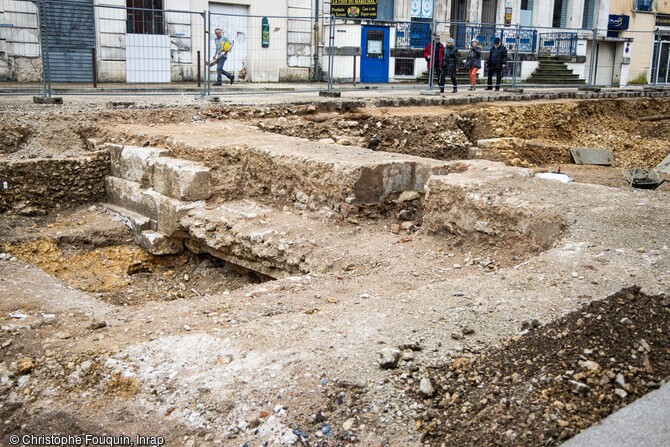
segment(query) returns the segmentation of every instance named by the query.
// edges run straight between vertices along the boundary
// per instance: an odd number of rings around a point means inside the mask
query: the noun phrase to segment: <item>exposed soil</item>
[[[667,154],[668,123],[664,121],[638,121],[641,117],[667,113],[670,102],[642,100],[636,101],[603,100],[595,101],[536,103],[511,107],[494,105],[473,107],[460,106],[445,113],[442,108],[422,108],[420,114],[410,116],[401,109],[380,109],[371,114],[366,113],[294,115],[253,121],[263,130],[315,140],[329,139],[340,144],[361,146],[376,150],[405,153],[446,160],[472,158],[470,150],[480,139],[499,138],[515,138],[519,140],[507,148],[503,147],[499,157],[485,157],[520,166],[548,166],[572,163],[570,147],[586,147],[612,149],[616,167],[655,167]]]
[[[670,379],[670,351],[666,342],[670,327],[670,296],[647,296],[636,288],[628,288],[601,301],[596,301],[556,321],[536,328],[537,321],[525,322],[526,333],[504,343],[502,347],[489,350],[479,355],[455,357],[450,364],[429,370],[428,378],[434,390],[433,396],[420,395],[418,400],[429,407],[416,422],[431,445],[493,446],[532,445],[557,445]],[[410,371],[401,376],[401,384],[414,377]]]
[[[312,220],[330,225],[321,240],[338,254],[336,266],[329,274],[298,276],[267,282],[209,256],[189,254],[157,258],[136,248],[124,223],[98,204],[37,218],[0,215],[0,439],[6,444],[11,434],[136,434],[162,436],[168,445],[200,446],[283,445],[336,446],[504,445],[515,446],[556,445],[669,380],[670,356],[666,341],[669,330],[670,228],[667,224],[668,183],[654,191],[631,190],[621,175],[622,166],[652,167],[667,155],[667,122],[638,121],[638,117],[667,114],[670,101],[642,99],[535,103],[444,108],[365,109],[341,113],[323,111],[311,105],[271,107],[132,107],[118,111],[113,105],[79,103],[54,110],[3,104],[0,155],[6,160],[86,154],[85,138],[150,146],[168,144],[166,136],[150,131],[158,124],[237,120],[274,133],[446,159],[477,157],[478,139],[517,138],[480,155],[545,172],[558,165],[576,181],[614,187],[595,187],[575,193],[545,185],[539,191],[560,197],[567,228],[560,241],[542,253],[524,251],[522,241],[472,240],[428,234],[419,227],[393,234],[391,225],[403,220],[396,216],[346,220],[296,208],[283,210],[301,217],[308,229]],[[615,167],[570,165],[569,147],[609,147],[614,151]],[[379,355],[383,348],[398,349],[396,368],[380,368]],[[421,394],[421,380],[429,378],[433,391]],[[507,193],[512,184],[499,185]]]
[[[5,241],[0,246],[0,250],[21,260],[32,264],[74,288],[94,294],[98,298],[113,304],[132,305],[154,300],[168,301],[180,298],[191,298],[214,293],[227,293],[248,284],[262,282],[258,275],[227,264],[221,260],[205,254],[197,255],[187,252],[181,255],[167,256],[154,256],[144,251],[133,243],[131,234],[118,216],[102,207],[94,207],[71,211],[41,219],[11,218],[3,220],[3,226],[13,228],[14,232],[4,228],[0,233]],[[100,225],[91,225],[92,221]]]

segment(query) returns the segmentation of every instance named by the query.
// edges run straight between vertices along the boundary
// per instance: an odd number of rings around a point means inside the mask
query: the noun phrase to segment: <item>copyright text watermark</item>
[[[15,434],[9,436],[9,442],[11,446],[58,446],[62,447],[69,446],[124,447],[146,446],[149,447],[159,447],[165,445],[165,439],[161,436],[145,436],[139,435],[131,436],[121,435],[117,436],[97,435],[66,435],[62,436],[56,435],[19,435]]]

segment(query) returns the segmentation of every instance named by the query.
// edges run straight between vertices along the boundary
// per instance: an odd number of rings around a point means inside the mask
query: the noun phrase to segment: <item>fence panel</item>
[[[288,6],[286,16],[252,16],[247,5],[212,4],[207,12],[133,7],[147,3],[130,0],[102,0],[104,5],[91,0],[5,0],[0,46],[4,49],[0,67],[0,76],[11,81],[43,81],[43,92],[50,93],[53,88],[57,93],[152,92],[223,94],[300,89],[312,91],[326,88],[325,79],[330,88],[347,89],[360,82],[396,89],[426,89],[438,84],[440,72],[431,72],[423,53],[435,34],[440,34],[443,42],[453,37],[459,52],[457,79],[459,85],[470,83],[463,63],[472,39],[482,44],[484,61],[476,79],[479,84],[486,84],[488,79],[487,55],[497,37],[507,49],[507,63],[502,71],[503,83],[528,87],[573,87],[584,85],[612,86],[645,83],[666,84],[670,81],[670,36],[660,31],[593,30],[508,26],[490,23],[441,22],[351,19],[332,19],[327,10],[316,19],[309,7]],[[221,86],[217,85],[217,66],[209,64],[214,52],[214,28],[220,28],[233,45],[223,68],[234,77],[234,87],[226,77]]]
[[[211,5],[210,14],[210,27],[212,31],[210,35],[210,59],[215,51],[214,32],[215,28],[220,28],[223,36],[230,40],[233,45],[222,69],[235,76],[235,82],[247,83],[300,81],[307,82],[313,78],[314,53],[313,18],[308,16],[254,16],[246,14],[246,7],[237,5]],[[217,68],[215,64],[210,68],[209,79],[217,79]]]

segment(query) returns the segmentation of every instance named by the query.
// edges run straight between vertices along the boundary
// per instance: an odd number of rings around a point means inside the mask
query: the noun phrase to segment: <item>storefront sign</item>
[[[629,26],[629,16],[625,15],[614,15],[610,14],[608,22],[608,29],[613,30],[627,30]]]
[[[331,14],[333,17],[350,18],[354,18],[377,19],[377,0],[331,0]]]
[[[270,41],[269,26],[269,22],[267,18],[268,17],[263,17],[262,20],[262,47],[264,48],[268,48],[269,46]]]
[[[670,26],[670,15],[666,14],[657,14],[656,17],[656,23],[655,21],[656,26]]]

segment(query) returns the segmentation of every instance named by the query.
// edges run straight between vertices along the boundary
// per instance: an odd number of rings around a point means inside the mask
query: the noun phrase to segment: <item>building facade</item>
[[[421,51],[434,33],[453,38],[463,51],[474,38],[487,50],[497,36],[509,48],[511,60],[506,75],[524,79],[538,67],[540,54],[561,56],[581,78],[602,85],[625,85],[630,78],[667,79],[670,48],[670,10],[664,0],[376,0],[374,18],[346,17],[330,20],[331,0],[241,0],[236,2],[211,0],[38,0],[45,5],[39,16],[35,2],[23,0],[0,0],[0,79],[23,81],[40,81],[42,68],[41,50],[48,52],[50,79],[65,82],[118,82],[143,83],[190,82],[215,74],[206,62],[213,54],[213,29],[219,26],[234,45],[224,68],[236,74],[238,82],[266,82],[324,80],[331,71],[334,80],[344,82],[400,82],[425,77],[428,70]],[[40,40],[38,23],[45,22],[46,39]],[[613,24],[617,17],[627,17],[627,26]],[[363,0],[350,0],[355,5]]]

